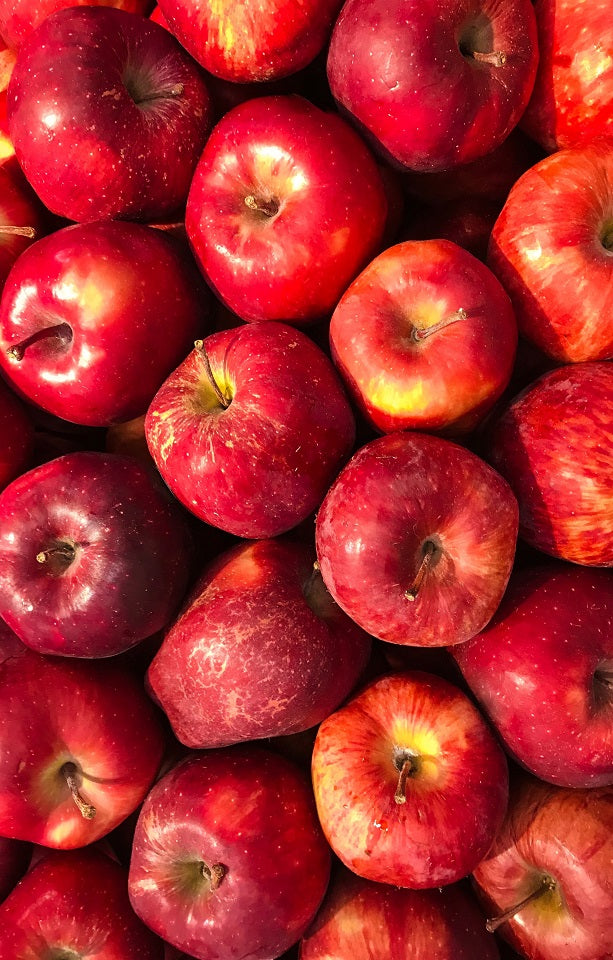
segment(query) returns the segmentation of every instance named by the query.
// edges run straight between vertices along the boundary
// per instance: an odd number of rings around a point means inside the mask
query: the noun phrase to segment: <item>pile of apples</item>
[[[192,0],[103,0],[71,6],[62,0],[0,0],[0,659],[0,960],[509,960],[613,960],[613,137],[613,16],[596,0]]]

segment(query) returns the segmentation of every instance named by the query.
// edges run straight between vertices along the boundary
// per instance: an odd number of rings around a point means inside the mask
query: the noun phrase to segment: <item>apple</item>
[[[32,868],[0,907],[0,953],[5,960],[17,960],[20,956],[32,960],[88,960],[93,957],[103,960],[164,960],[164,944],[148,930],[136,916],[130,905],[127,888],[127,871],[104,853],[93,846],[83,850],[71,851],[48,851]]]
[[[351,452],[356,429],[353,414],[332,363],[306,335],[283,324],[262,322],[218,332],[201,341],[159,390],[147,411],[145,427],[148,445],[159,471],[173,493],[197,517],[238,537],[261,538],[274,537],[298,525],[320,504],[332,480]]]
[[[497,931],[528,960],[610,960],[613,944],[613,917],[611,909],[613,886],[611,867],[613,856],[613,796],[610,788],[564,790],[527,777],[513,786],[506,818],[491,850],[474,872],[474,879],[490,917],[488,929]]]
[[[511,376],[517,342],[517,327],[509,298],[491,271],[458,245],[445,240],[406,241],[385,250],[366,267],[344,293],[332,315],[329,334],[333,359],[358,407],[374,427],[384,432],[408,429],[439,430],[455,434],[467,433],[479,422],[503,392]]]
[[[329,715],[348,695],[368,663],[371,641],[333,602],[314,563],[316,553],[310,545],[275,539],[242,544],[222,554],[205,570],[178,620],[172,625],[148,671],[148,681],[155,698],[169,718],[176,737],[190,748],[212,748],[247,740],[291,734],[309,729]]]
[[[0,905],[10,893],[27,868],[32,852],[31,845],[17,840],[0,837]]]
[[[488,254],[488,263],[509,293],[516,312],[520,332],[558,362],[580,362],[613,358],[613,295],[610,282],[613,266],[613,142],[611,138],[560,152],[541,161],[525,173],[514,186],[492,232]]]
[[[508,484],[479,457],[451,441],[419,433],[400,432],[375,439],[361,447],[332,484],[318,512],[316,526],[317,555],[324,583],[340,607],[370,634],[388,642],[440,647],[464,641],[484,628],[500,602],[512,568],[517,534],[518,508]]]
[[[369,882],[341,867],[333,876],[324,902],[313,923],[301,941],[300,960],[405,960],[498,960],[499,955],[494,939],[485,932],[483,916],[470,893],[460,884],[429,890],[410,890]]]
[[[426,172],[450,169],[483,156],[500,145],[518,122],[528,102],[534,82],[538,58],[536,23],[531,0],[479,0],[449,0],[442,9],[440,3],[420,0],[347,0],[335,25],[328,54],[328,77],[331,91],[341,107],[351,115],[374,144],[390,159],[412,170]]]
[[[508,480],[519,502],[520,518],[520,535],[530,546],[557,558],[591,566],[612,566],[613,560],[613,366],[603,361],[562,366],[543,375],[518,395],[491,426],[487,455],[494,467]]]
[[[269,960],[278,956],[300,938],[315,915],[327,887],[331,854],[318,825],[312,794],[306,777],[292,763],[269,751],[250,745],[238,748],[226,748],[189,757],[167,774],[149,793],[137,823],[129,874],[129,893],[134,910],[149,927],[174,946],[201,960],[219,960],[230,957]]]
[[[0,380],[0,421],[2,432],[2,444],[0,448],[0,490],[27,468],[32,453],[34,442],[34,433],[32,421],[25,407],[5,383]]]
[[[16,262],[6,282],[0,308],[0,367],[21,394],[58,417],[89,426],[104,426],[144,414],[150,401],[166,377],[188,353],[194,341],[205,330],[208,306],[207,291],[185,248],[161,232],[142,225],[115,221],[99,221],[65,227],[32,245]]]
[[[501,825],[507,805],[508,774],[505,756],[481,714],[463,692],[442,678],[418,671],[386,675],[371,683],[319,726],[312,757],[313,785],[319,818],[325,835],[334,852],[350,870],[370,881],[415,889],[428,889],[454,883],[472,872],[489,849]]]
[[[199,266],[208,282],[226,305],[245,321],[275,320],[303,324],[327,317],[351,280],[379,248],[386,224],[387,204],[384,186],[371,152],[345,121],[294,95],[255,98],[230,110],[214,128],[195,171],[186,207],[186,229]]]
[[[167,30],[143,17],[109,7],[87,6],[66,8],[50,15],[30,34],[21,47],[8,89],[9,132],[25,174],[47,208],[69,220],[86,221],[111,218],[154,219],[169,215],[184,205],[194,169],[209,131],[210,101],[201,71]]]

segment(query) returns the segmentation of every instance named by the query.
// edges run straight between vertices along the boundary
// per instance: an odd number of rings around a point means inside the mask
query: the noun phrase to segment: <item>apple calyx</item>
[[[46,326],[34,332],[30,336],[8,348],[6,352],[9,358],[18,362],[22,361],[26,351],[29,347],[36,343],[44,340],[51,339],[58,341],[58,346],[67,346],[72,341],[73,335],[70,325],[63,321],[62,323]]]
[[[220,863],[214,863],[210,866],[205,862],[201,860],[200,867],[200,872],[202,877],[209,882],[209,890],[213,891],[217,890],[221,884],[227,872],[226,867]]]
[[[76,549],[74,545],[66,541],[61,541],[56,545],[45,550],[39,551],[36,555],[36,560],[39,564],[50,563],[54,565],[54,572],[63,572],[69,567],[76,557]]]
[[[546,893],[554,890],[557,885],[555,880],[549,876],[543,876],[537,888],[533,890],[530,894],[517,904],[509,908],[501,914],[486,921],[486,928],[488,932],[493,933],[503,924],[514,917],[528,905],[536,901]]]
[[[21,236],[30,239],[35,239],[37,235],[35,228],[28,226],[19,226],[4,224],[0,224],[0,235],[4,234],[9,235]]]
[[[203,361],[208,380],[222,409],[227,409],[230,405],[231,399],[221,390],[214,377],[209,358],[205,348],[203,340],[199,340],[194,341],[194,346],[201,359]]]
[[[417,598],[426,576],[429,571],[440,555],[440,549],[433,540],[426,540],[423,545],[422,550],[422,559],[416,575],[410,588],[405,592],[405,596],[409,601],[414,602]]]
[[[251,194],[244,197],[244,203],[249,209],[259,213],[271,219],[279,212],[280,204],[278,200],[273,197],[268,198],[258,197]]]
[[[467,320],[468,315],[465,309],[460,308],[432,326],[424,328],[413,327],[411,333],[411,339],[415,342],[419,343],[426,339],[433,334],[459,321]]]
[[[79,774],[76,764],[67,761],[62,767],[60,772],[64,778],[69,789],[73,800],[76,806],[84,819],[89,820],[93,820],[96,815],[96,808],[84,799],[79,790],[78,782]]]

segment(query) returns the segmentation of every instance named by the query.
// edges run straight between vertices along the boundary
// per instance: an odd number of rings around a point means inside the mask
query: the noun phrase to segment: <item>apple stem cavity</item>
[[[8,357],[18,362],[22,361],[26,351],[28,348],[38,342],[50,339],[57,340],[60,345],[66,345],[70,343],[72,339],[72,330],[69,324],[64,322],[57,324],[43,327],[32,334],[23,340],[7,349],[7,353]]]
[[[493,933],[503,924],[514,917],[518,913],[531,903],[533,903],[546,893],[551,891],[556,887],[556,882],[550,877],[544,877],[539,886],[521,901],[517,904],[511,907],[499,915],[486,921],[486,928],[488,932]]]
[[[3,224],[4,225],[0,225],[0,234],[21,236],[30,239],[35,239],[37,235],[36,230],[30,226],[19,226]]]
[[[215,394],[220,405],[226,410],[230,405],[230,400],[221,390],[214,377],[209,358],[205,348],[203,340],[196,340],[194,346],[197,352],[200,356],[204,364],[208,380]]]
[[[71,762],[66,762],[61,769],[61,770],[75,804],[84,819],[89,820],[93,820],[96,815],[96,808],[85,800],[79,791],[78,782],[78,770],[75,764]]]
[[[405,593],[405,597],[413,603],[417,598],[426,576],[432,564],[433,559],[437,551],[437,546],[433,541],[427,540],[423,546],[423,556],[419,568],[411,586]]]
[[[203,861],[200,863],[200,872],[203,878],[209,881],[210,889],[212,891],[217,890],[221,884],[226,874],[226,869],[224,865],[220,863],[215,863],[210,866]]]
[[[453,313],[437,323],[427,328],[421,328],[413,327],[411,335],[414,342],[420,342],[426,339],[433,334],[457,322],[466,320],[468,315],[465,309],[460,308]]]
[[[279,202],[274,198],[269,198],[265,199],[252,194],[245,196],[244,201],[245,205],[251,210],[260,213],[269,218],[273,218],[279,211]]]

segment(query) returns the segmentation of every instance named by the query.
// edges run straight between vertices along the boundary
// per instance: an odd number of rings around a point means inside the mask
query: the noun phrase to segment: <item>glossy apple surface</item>
[[[613,793],[610,788],[566,790],[526,777],[512,791],[505,822],[492,848],[473,875],[494,928],[529,960],[610,960],[613,944],[613,916],[611,910],[613,887],[611,864],[613,856]],[[527,898],[532,898],[521,910],[512,910]],[[507,909],[514,915],[505,922],[500,922]]]
[[[202,273],[227,306],[245,321],[277,320],[301,324],[327,317],[351,280],[378,249],[386,222],[387,203],[382,180],[370,151],[350,126],[336,115],[322,111],[299,96],[258,97],[236,107],[223,117],[209,138],[194,175],[186,209],[186,229]]]
[[[329,878],[330,852],[320,830],[308,781],[293,764],[272,752],[249,745],[192,756],[166,775],[149,793],[136,826],[128,887],[133,908],[148,926],[174,946],[201,960],[221,960],[228,957],[268,960],[281,954],[301,937],[321,903]]]
[[[508,296],[490,270],[456,244],[443,240],[409,241],[390,247],[373,260],[351,284],[335,308],[330,324],[330,343],[333,358],[358,407],[378,430],[385,432],[408,429],[439,430],[457,434],[471,430],[501,395],[511,377],[517,341],[517,327]]]
[[[108,7],[88,6],[62,9],[46,18],[23,44],[8,89],[9,130],[19,160],[30,182],[48,209],[71,220],[82,221],[120,217],[131,219],[154,219],[175,212],[185,201],[193,172],[208,133],[210,104],[202,73],[168,31],[148,19]]]
[[[317,554],[324,582],[337,603],[361,626],[378,639],[399,643],[429,646],[444,646],[464,641],[484,627],[497,608],[509,578],[514,557],[517,531],[517,504],[507,483],[478,457],[453,442],[418,433],[393,433],[368,443],[359,450],[335,480],[317,514],[316,533]]]
[[[517,316],[520,332],[558,362],[579,362],[612,358],[613,354],[613,138],[560,152],[541,161],[524,174],[513,188],[493,229],[487,261],[511,297]]]
[[[613,367],[607,362],[591,362],[561,367],[542,376],[518,396],[493,424],[487,457],[509,483],[520,503],[520,535],[528,544],[549,555],[584,565],[613,566]]]
[[[440,677],[416,671],[388,675],[373,682],[320,725],[315,742],[312,763],[313,784],[319,817],[327,839],[336,855],[350,870],[371,881],[416,889],[449,885],[471,873],[490,848],[502,822],[507,803],[508,781],[506,758],[482,716],[463,692]]]
[[[164,480],[178,499],[199,518],[236,536],[265,539],[285,532],[302,522],[321,502],[331,481],[349,455],[354,442],[355,420],[335,369],[320,349],[302,332],[277,323],[259,323],[226,330],[209,336],[171,375],[153,399],[146,417],[145,428],[149,448]]]
[[[389,157],[410,169],[424,172],[448,169],[483,156],[501,144],[520,119],[532,91],[538,58],[535,16],[529,0],[515,2],[492,0],[454,0],[442,6],[433,0],[347,0],[335,25],[328,54],[328,80],[335,99],[360,125]]]

